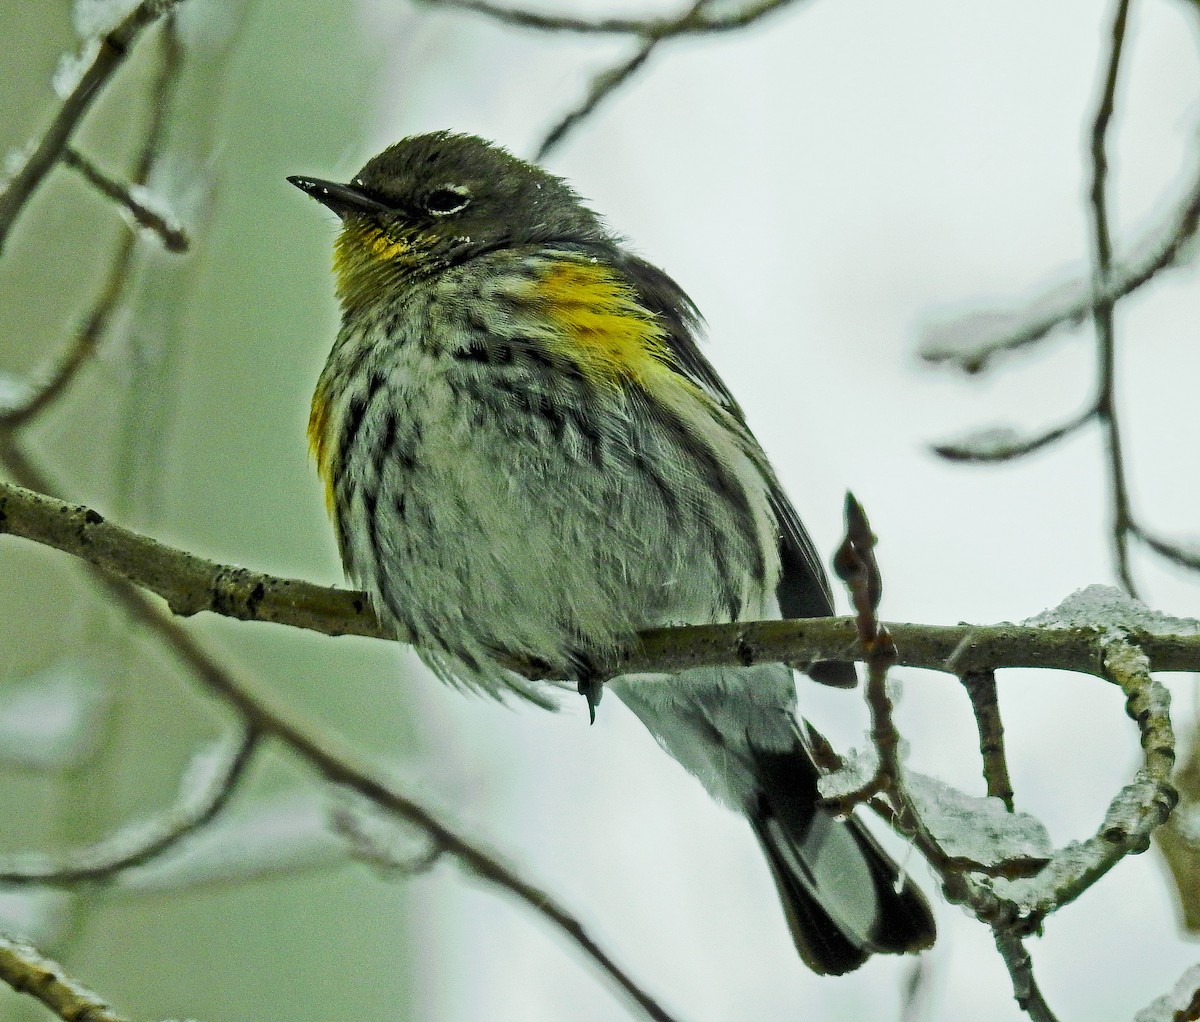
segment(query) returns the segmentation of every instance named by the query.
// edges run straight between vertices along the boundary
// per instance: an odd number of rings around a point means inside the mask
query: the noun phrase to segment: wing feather
[[[646,308],[657,315],[666,327],[668,342],[680,371],[712,397],[742,425],[748,438],[758,447],[740,407],[697,344],[704,320],[690,297],[664,272],[638,257],[622,253],[621,268]],[[776,519],[779,533],[781,573],[777,594],[781,615],[786,618],[824,617],[834,614],[832,592],[818,553],[790,500],[780,485],[763,454],[761,460],[768,478],[770,504]],[[811,673],[818,681],[839,686],[853,686],[857,680],[851,664],[828,662],[816,665]]]

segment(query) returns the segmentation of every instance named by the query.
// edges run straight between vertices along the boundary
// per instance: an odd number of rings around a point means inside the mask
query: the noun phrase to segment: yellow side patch
[[[559,333],[547,340],[547,347],[578,365],[584,375],[599,383],[615,386],[628,379],[646,385],[673,362],[661,321],[637,301],[636,292],[610,268],[599,262],[579,262],[562,260],[552,263],[535,284],[537,301]]]
[[[323,387],[319,383],[312,400],[307,432],[311,455],[316,459],[318,471],[324,483],[327,512],[332,518],[334,510],[334,493],[332,464],[329,455],[327,430],[329,414],[329,404]]]

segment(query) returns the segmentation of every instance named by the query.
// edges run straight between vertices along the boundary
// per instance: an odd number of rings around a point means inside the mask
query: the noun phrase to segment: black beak
[[[286,180],[324,205],[343,218],[348,214],[375,215],[394,211],[389,207],[366,194],[356,186],[300,176],[289,176]]]

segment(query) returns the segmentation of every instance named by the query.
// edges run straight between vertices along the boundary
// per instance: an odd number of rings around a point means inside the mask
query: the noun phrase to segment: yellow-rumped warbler
[[[298,176],[288,179],[342,218],[333,262],[344,321],[314,394],[309,431],[347,575],[371,596],[382,618],[402,625],[424,659],[446,680],[494,694],[512,690],[544,702],[536,686],[503,668],[503,657],[530,658],[597,699],[594,669],[645,627],[832,614],[830,589],[811,542],[733,398],[697,346],[700,316],[690,299],[668,275],[630,253],[564,181],[476,137],[441,132],[407,138],[372,159],[347,185]],[[615,679],[610,686],[672,756],[697,777],[718,801],[745,814],[767,855],[799,953],[816,972],[843,974],[875,952],[911,952],[930,946],[936,933],[927,902],[856,819],[840,820],[821,807],[791,670],[778,664]],[[822,662],[808,672],[829,685],[855,685],[853,665]]]

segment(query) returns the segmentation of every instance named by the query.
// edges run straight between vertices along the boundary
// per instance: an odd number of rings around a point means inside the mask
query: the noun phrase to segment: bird
[[[874,953],[914,953],[932,945],[937,931],[928,901],[857,817],[841,815],[821,803],[810,726],[798,715],[796,675],[783,663],[598,679],[642,629],[778,617],[824,617],[834,613],[830,586],[814,546],[739,406],[700,347],[704,323],[694,302],[669,275],[636,254],[563,179],[469,133],[440,131],[407,137],[375,156],[347,183],[295,175],[287,180],[337,215],[340,225],[332,260],[342,323],[315,388],[308,431],[346,576],[368,594],[381,620],[408,639],[438,677],[461,688],[548,704],[555,688],[512,671],[518,661],[583,692],[593,722],[600,695],[609,688],[716,801],[745,817],[765,854],[797,952],[815,973],[841,975],[859,967]],[[853,663],[826,660],[806,666],[811,679],[843,688],[858,683]]]

